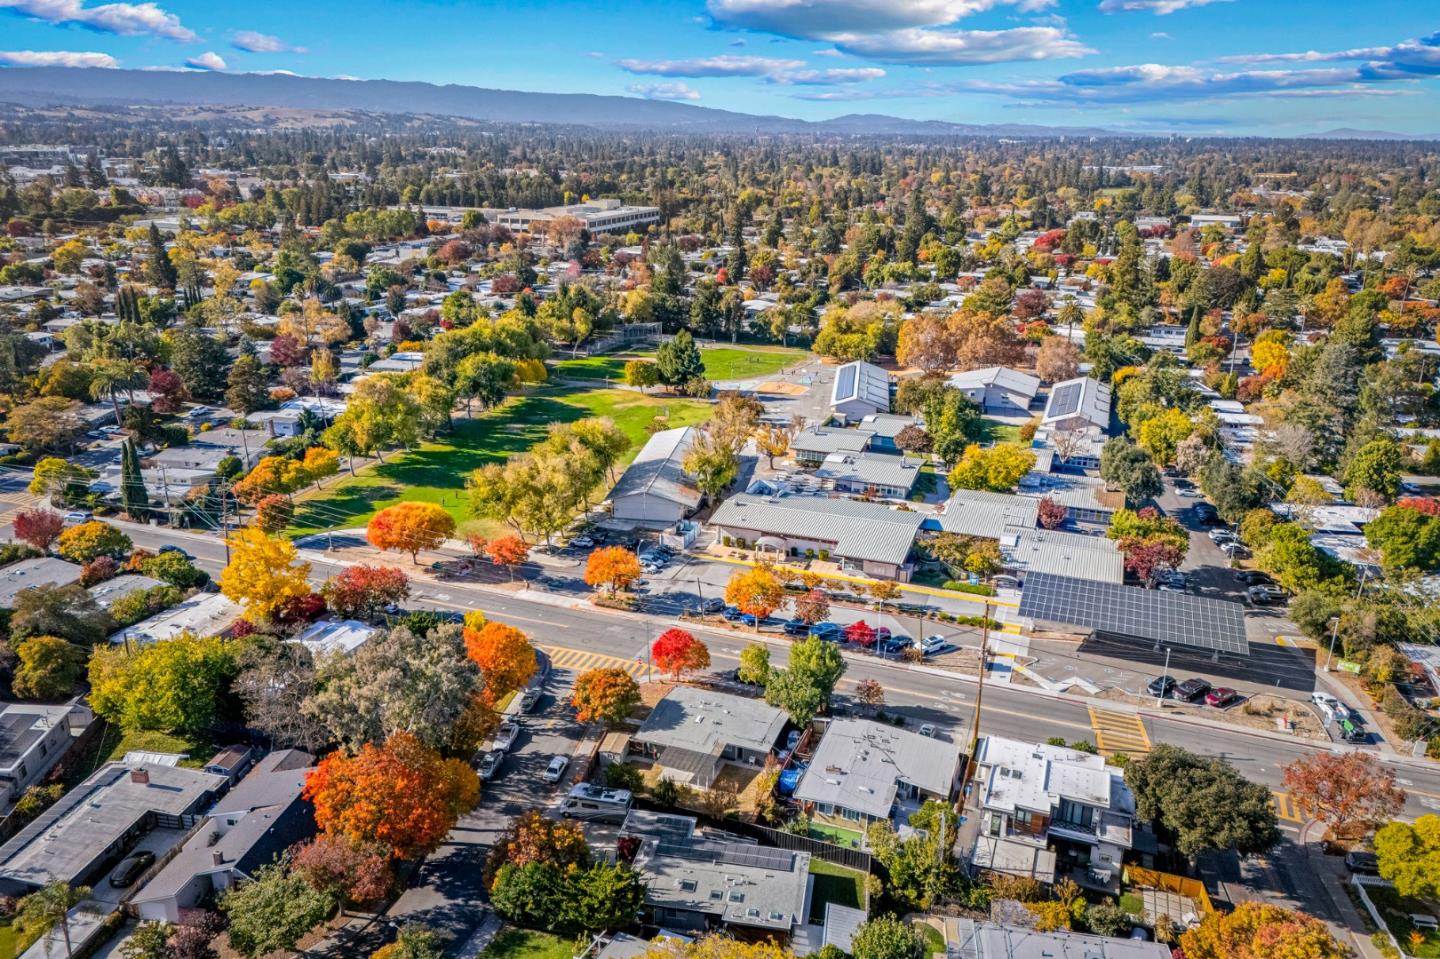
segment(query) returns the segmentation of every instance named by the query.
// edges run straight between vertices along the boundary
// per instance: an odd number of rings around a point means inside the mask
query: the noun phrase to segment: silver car
[[[569,764],[569,758],[563,755],[554,755],[542,776],[547,783],[556,784],[562,779]]]

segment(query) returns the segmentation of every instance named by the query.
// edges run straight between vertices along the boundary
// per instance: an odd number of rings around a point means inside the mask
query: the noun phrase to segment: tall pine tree
[[[127,439],[122,446],[121,475],[120,493],[122,508],[133,520],[142,520],[148,511],[149,499],[141,473],[140,461],[133,440]]]
[[[176,269],[165,248],[163,239],[157,226],[152,222],[149,228],[148,242],[150,247],[149,268],[149,278],[157,287],[174,290],[178,278]]]

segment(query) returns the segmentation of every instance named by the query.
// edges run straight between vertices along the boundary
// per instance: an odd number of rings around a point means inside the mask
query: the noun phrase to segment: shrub
[[[822,548],[819,552],[819,557],[822,562],[828,561],[830,556],[829,550]]]
[[[643,787],[643,776],[638,768],[622,763],[613,763],[606,770],[606,785],[611,788],[626,789],[636,793]]]
[[[722,538],[722,542],[724,546],[729,547],[733,546],[733,541],[732,537],[728,535],[724,535]]]
[[[652,795],[656,803],[665,806],[674,806],[679,798],[679,789],[676,783],[667,778],[662,778],[656,784],[652,791]]]
[[[806,548],[805,555],[807,559],[815,559],[815,550],[812,548]]]

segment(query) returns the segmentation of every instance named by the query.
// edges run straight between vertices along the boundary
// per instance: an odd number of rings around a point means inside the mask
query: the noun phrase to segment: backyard
[[[346,476],[319,492],[298,500],[290,533],[299,536],[329,530],[364,526],[375,512],[406,499],[438,503],[466,528],[495,534],[501,523],[472,520],[465,486],[468,475],[476,468],[526,451],[543,438],[550,423],[569,423],[586,417],[610,417],[633,443],[621,459],[621,467],[634,458],[647,437],[646,428],[660,416],[666,427],[696,425],[709,417],[711,406],[704,401],[643,395],[624,390],[551,388],[512,398],[496,408],[469,420],[457,420],[452,431],[411,451],[388,454],[386,461],[364,469],[355,477]]]
[[[570,959],[575,953],[574,944],[560,937],[544,932],[509,928],[499,934],[481,954],[481,959]]]
[[[775,347],[747,348],[713,347],[700,350],[706,377],[711,380],[721,381],[769,376],[790,365],[804,360],[809,354],[801,349]],[[645,350],[620,354],[562,360],[555,364],[553,377],[559,379],[622,379],[624,366],[629,360],[638,358],[653,359],[655,350]]]
[[[1440,931],[1417,931],[1409,918],[1412,914],[1425,915],[1435,915],[1438,911],[1435,903],[1420,899],[1400,895],[1392,886],[1366,885],[1365,891],[1406,953],[1424,959],[1435,959],[1440,956]]]
[[[866,909],[865,874],[812,857],[809,870],[813,878],[813,889],[809,922],[823,924],[826,905],[832,902],[839,906],[861,909]]]

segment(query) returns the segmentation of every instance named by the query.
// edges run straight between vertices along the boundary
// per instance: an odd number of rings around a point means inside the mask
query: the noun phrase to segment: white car
[[[1334,696],[1324,691],[1313,691],[1312,696],[1312,701],[1321,711],[1327,720],[1332,719],[1336,721],[1347,719],[1351,716],[1350,710]]]
[[[580,548],[592,548],[595,544],[593,539],[586,535],[580,535],[570,540],[569,546]]]
[[[83,523],[91,519],[92,515],[89,511],[81,510],[67,512],[64,517],[65,522]]]
[[[1185,488],[1177,491],[1177,493],[1180,497],[1187,498],[1199,498],[1203,495],[1200,491],[1193,488]]]
[[[504,761],[505,753],[497,750],[488,753],[484,756],[479,765],[478,772],[479,778],[483,781],[490,781],[497,775]]]
[[[917,646],[924,655],[933,655],[945,649],[949,644],[943,637],[937,636],[928,636],[917,642]]]
[[[520,725],[516,722],[502,722],[492,742],[492,749],[501,752],[508,752],[513,746],[520,732]]]
[[[548,783],[555,784],[560,782],[564,775],[569,763],[568,757],[561,755],[555,755],[548,765],[543,775],[544,780]]]

